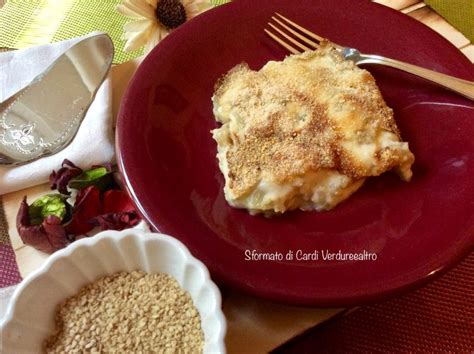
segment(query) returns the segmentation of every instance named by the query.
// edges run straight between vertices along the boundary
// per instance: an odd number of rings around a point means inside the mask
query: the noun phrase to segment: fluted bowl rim
[[[131,238],[143,246],[148,242],[160,242],[168,245],[178,250],[184,257],[185,266],[189,265],[198,269],[199,273],[203,276],[203,283],[201,288],[207,288],[208,293],[214,301],[211,312],[204,315],[211,317],[216,320],[218,335],[207,333],[203,326],[205,341],[205,352],[220,353],[225,353],[225,347],[224,340],[227,327],[225,317],[222,311],[222,300],[220,292],[218,288],[211,278],[207,267],[199,260],[192,255],[184,244],[171,236],[159,233],[144,232],[144,231],[132,229],[128,229],[123,231],[104,231],[92,237],[85,238],[81,239],[58,251],[48,257],[41,267],[31,273],[18,285],[13,294],[5,315],[4,320],[0,326],[2,337],[17,320],[18,315],[23,311],[18,305],[20,298],[26,294],[35,292],[36,284],[35,280],[47,276],[53,266],[67,259],[74,257],[75,253],[82,249],[89,251],[94,253],[99,245],[114,245],[120,248],[123,240]],[[190,293],[196,307],[199,309],[199,299]],[[96,279],[106,275],[102,273],[96,276]],[[36,322],[35,326],[42,325],[37,323],[38,319],[31,318]],[[174,262],[171,256],[167,262]],[[207,342],[209,338],[213,338],[212,343]],[[203,319],[203,313],[199,311],[201,316]],[[8,348],[2,348],[8,352]],[[110,242],[103,242],[108,239]],[[64,296],[64,300],[68,297],[69,296]],[[154,270],[154,272],[159,272],[159,270]],[[42,349],[38,347],[38,352]],[[206,348],[212,349],[207,351]]]

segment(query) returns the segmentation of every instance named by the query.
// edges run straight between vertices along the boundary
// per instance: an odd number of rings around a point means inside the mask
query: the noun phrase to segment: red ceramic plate
[[[247,61],[253,69],[260,69],[267,61],[282,59],[286,53],[263,33],[263,29],[275,10],[339,44],[351,45],[365,52],[384,55],[474,81],[473,65],[454,46],[422,24],[398,12],[368,1],[340,0],[287,0],[235,1],[215,9],[187,23],[162,42],[145,60],[136,73],[123,100],[118,123],[118,146],[121,169],[130,192],[143,215],[155,229],[174,236],[184,242],[194,254],[206,264],[217,281],[251,294],[286,303],[322,306],[342,306],[358,304],[382,298],[423,282],[454,263],[474,248],[474,103],[419,79],[392,69],[372,66],[367,68],[373,73],[389,106],[393,107],[398,125],[416,157],[413,182],[405,183],[390,173],[369,180],[355,195],[329,212],[290,212],[280,217],[270,218],[251,216],[245,211],[231,208],[223,197],[223,179],[216,160],[216,145],[209,131],[217,126],[212,113],[211,97],[216,80],[236,64]],[[337,253],[340,249],[342,253],[375,253],[377,260],[323,260],[323,252]],[[281,252],[283,260],[248,260],[245,251],[260,253]],[[286,254],[293,250],[293,257],[298,250],[307,253],[318,252],[319,260],[286,259]]]

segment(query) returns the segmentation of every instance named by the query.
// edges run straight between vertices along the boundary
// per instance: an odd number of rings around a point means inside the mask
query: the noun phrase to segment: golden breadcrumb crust
[[[290,56],[281,62],[270,62],[259,71],[251,71],[246,63],[236,66],[217,82],[213,99],[216,119],[225,125],[213,132],[215,137],[219,129],[226,129],[225,139],[221,137],[215,140],[227,146],[226,155],[228,170],[228,187],[236,199],[245,196],[263,179],[268,179],[278,184],[284,184],[296,176],[301,176],[308,172],[326,169],[335,170],[356,180],[370,176],[376,176],[395,167],[403,179],[409,180],[411,176],[410,168],[415,156],[399,147],[385,146],[378,141],[385,131],[396,143],[401,139],[391,110],[386,104],[371,74],[346,60],[327,42],[319,50]],[[377,147],[367,157],[364,148],[374,143]]]

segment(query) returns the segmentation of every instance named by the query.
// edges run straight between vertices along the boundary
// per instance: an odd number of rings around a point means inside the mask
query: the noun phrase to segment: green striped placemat
[[[425,0],[425,3],[434,9],[439,14],[443,17],[452,25],[465,35],[471,42],[474,42],[474,0]]]
[[[122,15],[114,9],[122,0],[8,0],[0,12],[0,47],[5,47],[17,49],[64,40],[87,34],[93,31],[100,31],[108,33],[113,40],[116,50],[114,63],[121,63],[137,57],[143,54],[143,48],[132,52],[124,52],[125,41],[120,39],[122,33],[123,25],[130,19]],[[228,2],[228,0],[210,0],[213,5],[219,5]]]

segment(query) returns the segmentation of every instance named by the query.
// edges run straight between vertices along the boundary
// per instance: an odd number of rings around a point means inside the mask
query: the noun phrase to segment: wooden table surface
[[[27,195],[30,201],[50,191],[47,183],[36,187],[8,194],[2,196],[5,212],[9,225],[9,232],[13,248],[16,254],[17,261],[21,275],[26,276],[32,271],[36,269],[43,263],[47,256],[31,247],[24,245],[18,235],[15,226],[15,219],[19,204],[23,196]],[[398,10],[420,21],[439,33],[446,38],[457,47],[474,63],[474,45],[461,33],[449,24],[440,16],[422,2],[415,0],[378,0],[374,1]],[[123,84],[114,93],[114,107],[117,107],[124,87],[136,66],[125,63],[121,70],[113,69],[117,73],[113,73],[119,80],[123,79]],[[322,310],[321,316],[317,317],[319,322],[336,312]],[[291,334],[291,323],[286,324],[282,323],[282,327],[287,326],[287,335]],[[277,322],[279,313],[276,313],[274,318]],[[284,322],[284,316],[282,316],[280,321]],[[239,334],[237,332],[234,337],[237,338]],[[0,7],[4,1],[0,0]],[[299,315],[304,316],[303,311]],[[314,316],[310,318],[314,321]],[[255,335],[255,339],[259,336]]]

